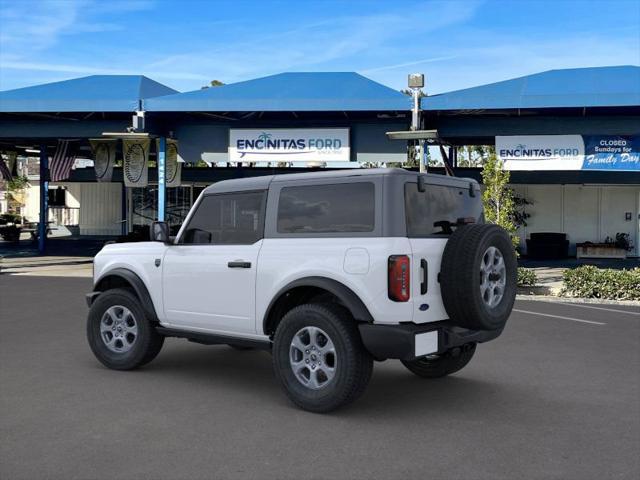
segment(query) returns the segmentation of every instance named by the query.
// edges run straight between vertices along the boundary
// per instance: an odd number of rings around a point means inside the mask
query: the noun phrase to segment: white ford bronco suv
[[[223,181],[207,187],[198,198],[175,239],[169,237],[167,224],[156,222],[151,227],[151,242],[109,244],[94,259],[94,291],[86,296],[90,309],[87,326],[88,341],[96,357],[109,368],[127,370],[142,366],[157,357],[166,337],[179,337],[203,344],[227,344],[238,349],[262,348],[272,352],[275,375],[291,400],[301,408],[324,413],[354,400],[363,393],[371,377],[373,360],[399,359],[412,373],[425,378],[442,377],[462,369],[471,359],[478,344],[499,337],[515,303],[516,259],[509,235],[499,226],[484,224],[480,188],[473,180],[410,172],[402,169],[364,169],[267,176]]]

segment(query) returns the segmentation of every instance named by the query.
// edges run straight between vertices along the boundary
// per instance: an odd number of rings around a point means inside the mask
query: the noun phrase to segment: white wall
[[[80,208],[79,215],[79,235],[120,235],[122,231],[121,221],[122,217],[121,183],[70,182],[51,185],[64,185],[67,189],[66,206],[72,208]],[[39,198],[40,190],[38,182],[31,182],[31,187],[26,190],[24,215],[28,220],[37,222],[39,218]]]
[[[521,239],[521,247],[526,251],[525,239],[533,232],[566,232],[570,241],[570,254],[575,255],[575,244],[587,241],[602,242],[608,236],[614,238],[617,232],[629,233],[636,249],[630,255],[638,255],[640,251],[638,244],[640,240],[640,221],[638,217],[640,202],[640,186],[554,185],[513,185],[514,191],[534,204],[526,206],[525,211],[531,215],[527,220],[527,226],[520,229],[518,233]],[[631,213],[631,220],[626,220],[625,216],[627,212]]]
[[[39,221],[39,215],[40,207],[39,203],[40,195],[40,189],[38,181],[30,181],[30,187],[25,190],[25,205],[23,209],[23,216],[27,218],[30,221],[35,222]]]
[[[67,191],[65,200],[66,202],[66,206],[70,208],[79,208],[80,206],[81,184],[77,183],[68,183],[66,185]]]
[[[80,211],[80,218],[79,223],[80,235],[119,235],[122,230],[121,222],[122,218],[122,200],[121,189],[122,187],[120,183],[78,183],[74,185],[79,185],[79,197],[74,197],[79,201]]]

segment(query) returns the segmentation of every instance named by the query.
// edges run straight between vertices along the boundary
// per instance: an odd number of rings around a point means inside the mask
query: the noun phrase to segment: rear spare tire
[[[515,300],[517,275],[517,262],[513,245],[508,233],[501,227],[491,224],[467,225],[457,229],[451,236],[444,250],[440,274],[440,283],[443,302],[450,319],[454,324],[471,329],[484,330],[495,330],[502,329],[511,312]]]

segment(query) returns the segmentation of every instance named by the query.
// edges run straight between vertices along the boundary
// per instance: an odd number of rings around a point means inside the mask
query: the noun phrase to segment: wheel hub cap
[[[495,247],[491,246],[485,252],[482,258],[480,266],[480,291],[483,301],[488,308],[493,308],[499,304],[503,297],[506,284],[506,267],[504,262],[504,258],[500,250]]]
[[[303,327],[293,337],[290,346],[289,360],[292,370],[297,380],[306,387],[316,390],[327,386],[335,376],[337,359],[334,345],[329,336],[321,329],[317,327]]]
[[[116,305],[107,309],[103,315],[100,324],[100,332],[102,341],[109,350],[116,353],[124,353],[130,350],[134,344],[138,336],[137,322],[131,311],[127,307]]]

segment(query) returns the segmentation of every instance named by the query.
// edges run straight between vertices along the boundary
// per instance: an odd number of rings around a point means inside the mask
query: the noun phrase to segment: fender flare
[[[265,335],[268,330],[270,316],[276,304],[285,294],[293,289],[301,287],[313,287],[320,288],[327,291],[337,297],[340,301],[350,312],[356,321],[360,322],[373,323],[374,320],[366,306],[354,291],[338,281],[325,277],[314,276],[297,279],[291,282],[279,290],[277,294],[271,300],[263,317],[262,328]]]
[[[101,283],[112,277],[117,277],[123,280],[132,287],[137,297],[140,299],[141,305],[145,312],[153,321],[158,322],[158,317],[156,313],[154,305],[148,290],[143,280],[134,272],[125,268],[117,268],[107,272],[95,283],[94,292],[100,292],[93,299],[94,301],[101,292],[105,291],[105,289],[101,287]]]

